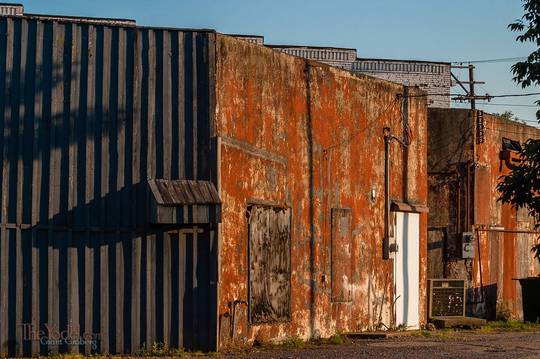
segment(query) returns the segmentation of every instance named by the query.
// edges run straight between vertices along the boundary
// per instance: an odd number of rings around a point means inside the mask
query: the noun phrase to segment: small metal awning
[[[402,212],[426,213],[428,213],[430,209],[426,206],[421,204],[415,204],[399,201],[393,200],[391,204],[391,211]]]
[[[217,190],[214,184],[210,181],[154,179],[148,181],[151,195],[150,203],[151,207],[150,212],[150,222],[154,224],[194,224],[217,223],[221,222],[221,201]]]

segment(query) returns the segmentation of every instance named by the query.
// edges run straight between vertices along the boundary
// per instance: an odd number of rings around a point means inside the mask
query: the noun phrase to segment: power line
[[[540,92],[536,92],[537,93],[514,94],[504,95],[489,95],[489,97],[495,98],[512,97],[518,97],[533,96],[540,95]]]
[[[449,96],[466,99],[467,95],[460,94],[446,93],[437,93],[410,95],[405,95],[400,93],[397,97],[406,97],[410,98],[417,97],[440,96]],[[536,92],[534,93],[513,94],[491,95],[488,94],[483,97],[490,98],[499,98],[516,97],[539,96],[540,96],[540,92]]]
[[[496,103],[482,102],[478,104],[481,105],[498,106],[517,107],[522,107],[539,108],[540,110],[540,106],[535,105],[519,104],[514,104],[500,103]],[[459,101],[455,101],[453,102],[459,103]]]
[[[528,131],[513,131],[505,129],[499,129],[488,127],[485,128],[487,129],[495,132],[512,134],[521,135],[528,135],[530,134],[526,132]],[[540,130],[540,128],[531,126],[529,124],[530,128],[527,130],[530,131],[533,129]]]
[[[457,61],[451,63],[456,64],[462,65],[464,64],[485,63],[501,63],[505,62],[522,61],[527,59],[528,57],[524,56],[526,57],[511,57],[507,58],[487,59],[482,60],[462,61]]]

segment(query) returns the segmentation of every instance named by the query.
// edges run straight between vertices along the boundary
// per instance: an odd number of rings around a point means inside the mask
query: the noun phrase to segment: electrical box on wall
[[[462,235],[462,258],[465,259],[474,259],[475,255],[475,236],[473,232],[464,232]]]

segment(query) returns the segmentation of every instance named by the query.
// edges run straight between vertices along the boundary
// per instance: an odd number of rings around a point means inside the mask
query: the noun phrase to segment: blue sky
[[[319,45],[357,48],[359,57],[372,57],[445,61],[465,61],[526,56],[532,51],[533,46],[515,43],[515,35],[508,30],[506,25],[522,15],[521,0],[455,0],[451,1],[433,0],[304,0],[220,0],[45,0],[24,0],[25,12],[104,17],[117,17],[134,19],[141,25],[206,28],[211,28],[221,32],[265,35],[266,43]],[[479,87],[479,93],[501,94],[535,92],[539,89],[523,90],[513,83],[509,63],[477,64],[476,78],[487,83]],[[532,107],[478,105],[489,113],[511,110],[522,119],[534,120],[536,109]],[[537,97],[495,99],[492,103],[531,105]]]

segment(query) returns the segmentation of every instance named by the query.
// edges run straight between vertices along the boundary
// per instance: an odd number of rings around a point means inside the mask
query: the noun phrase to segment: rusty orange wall
[[[393,281],[391,260],[382,260],[382,242],[384,227],[384,152],[383,127],[388,126],[396,136],[402,137],[405,112],[413,132],[413,140],[404,164],[404,153],[397,143],[392,144],[392,198],[425,205],[427,201],[426,102],[420,91],[411,89],[414,96],[406,102],[396,96],[404,91],[403,86],[343,71],[224,36],[218,34],[216,49],[217,66],[216,123],[220,144],[220,193],[223,204],[222,222],[220,226],[221,250],[220,254],[219,315],[226,313],[234,301],[247,301],[247,206],[250,201],[273,203],[292,208],[292,320],[288,323],[247,326],[245,314],[233,330],[247,339],[324,336],[329,336],[336,332],[372,329],[380,322],[390,325]],[[330,303],[330,212],[333,207],[352,208],[353,258],[352,305]],[[427,214],[421,214],[421,259],[420,318],[425,319],[426,268],[427,264]],[[377,198],[370,201],[371,188],[377,189]],[[402,182],[405,167],[408,181]]]
[[[483,114],[484,130],[484,141],[479,141],[479,125],[476,116],[472,116],[470,110],[462,109],[428,109],[428,134],[429,138],[428,155],[428,172],[433,173],[457,170],[461,178],[460,202],[460,231],[455,231],[457,216],[453,215],[457,200],[455,194],[444,200],[439,197],[442,193],[438,175],[430,175],[430,199],[431,209],[429,217],[430,234],[440,226],[447,226],[447,247],[455,244],[456,248],[445,262],[445,276],[449,278],[460,278],[467,279],[474,290],[470,292],[472,301],[480,302],[485,293],[487,307],[482,303],[476,303],[470,307],[473,313],[494,317],[504,301],[517,318],[521,315],[521,300],[519,284],[513,279],[538,274],[538,265],[534,260],[530,250],[538,236],[534,234],[518,234],[483,230],[495,227],[507,230],[533,230],[534,223],[525,210],[517,211],[507,204],[498,201],[499,194],[496,188],[501,176],[508,173],[509,169],[501,158],[502,142],[503,137],[524,143],[528,138],[540,138],[540,130],[514,121],[510,121],[488,114]],[[480,241],[480,247],[476,246],[475,261],[460,259],[461,248],[460,233],[469,230],[474,230]],[[466,200],[465,185],[467,163],[471,163],[470,228],[465,227]],[[434,200],[438,200],[439,206],[432,205]],[[435,260],[430,254],[430,260]]]
[[[485,175],[481,177],[477,176],[475,188],[475,223],[476,227],[497,226],[502,227],[506,230],[534,230],[534,220],[528,216],[526,210],[517,211],[508,204],[501,203],[498,199],[500,195],[496,189],[501,176],[509,173],[510,169],[501,158],[502,141],[503,137],[518,141],[523,144],[528,138],[540,138],[540,130],[514,121],[510,121],[491,115],[485,114],[485,143],[477,143],[475,147],[475,156],[477,164],[478,172],[485,171]],[[482,276],[482,282],[486,285],[497,291],[497,298],[499,302],[505,302],[517,317],[521,317],[521,296],[519,283],[512,279],[530,276],[538,274],[538,266],[532,255],[531,249],[538,236],[534,234],[510,233],[497,233],[479,232],[481,240]],[[475,284],[480,286],[480,267],[477,260],[475,266]],[[496,261],[495,254],[497,248],[499,252]]]

